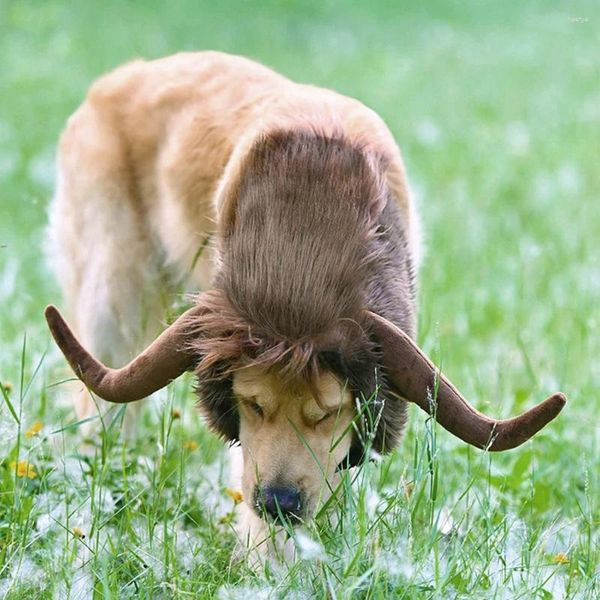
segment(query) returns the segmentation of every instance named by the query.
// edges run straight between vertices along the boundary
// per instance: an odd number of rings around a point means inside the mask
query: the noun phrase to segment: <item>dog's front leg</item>
[[[271,526],[257,514],[247,501],[252,499],[245,499],[238,506],[236,511],[235,530],[237,542],[234,554],[234,560],[245,560],[252,567],[259,567],[268,562],[274,565],[282,561],[286,562],[293,559],[294,553],[294,543],[287,535],[283,528]],[[240,447],[231,447],[230,452],[230,488],[237,491],[241,490],[241,481],[243,470],[243,455]]]

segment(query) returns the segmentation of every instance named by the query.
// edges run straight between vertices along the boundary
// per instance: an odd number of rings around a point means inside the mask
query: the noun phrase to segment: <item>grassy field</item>
[[[600,335],[600,210],[598,206],[600,129],[599,10],[594,2],[454,2],[215,1],[193,0],[68,3],[0,0],[0,381],[0,597],[5,598],[417,598],[600,598]],[[299,561],[261,574],[231,561],[233,500],[226,494],[226,453],[196,416],[190,380],[179,383],[146,407],[137,441],[124,442],[118,435],[118,411],[90,455],[79,452],[81,433],[59,382],[70,376],[41,319],[44,304],[62,301],[43,256],[46,207],[52,193],[54,152],[59,131],[94,77],[128,59],[208,47],[253,56],[293,78],[335,88],[358,98],[381,113],[398,139],[422,213],[427,240],[427,257],[420,275],[420,342],[479,408],[498,416],[509,416],[561,388],[571,400],[562,417],[519,450],[496,456],[468,448],[415,412],[404,444],[394,454],[355,473],[337,525],[324,516],[297,538]]]

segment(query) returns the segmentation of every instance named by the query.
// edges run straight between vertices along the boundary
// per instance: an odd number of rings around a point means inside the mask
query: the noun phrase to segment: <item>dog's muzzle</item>
[[[302,495],[299,489],[293,486],[275,486],[265,484],[255,487],[255,500],[254,505],[259,515],[264,516],[265,515],[276,521],[280,521],[286,519],[293,522],[301,519],[303,508]]]

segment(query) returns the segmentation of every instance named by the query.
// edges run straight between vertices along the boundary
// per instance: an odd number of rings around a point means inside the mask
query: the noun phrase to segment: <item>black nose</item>
[[[279,486],[261,485],[257,491],[257,505],[261,511],[265,512],[274,519],[278,519],[280,516],[300,518],[302,510],[301,494],[298,489],[292,486]]]

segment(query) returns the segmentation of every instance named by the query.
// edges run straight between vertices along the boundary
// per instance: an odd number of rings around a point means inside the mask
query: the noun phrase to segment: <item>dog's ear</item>
[[[360,465],[364,462],[365,458],[365,452],[361,442],[354,435],[350,449],[347,455],[337,467],[338,471],[349,468],[355,467]]]
[[[340,468],[357,466],[372,458],[371,451],[380,455],[388,453],[397,447],[403,434],[407,420],[407,403],[403,400],[395,397],[384,381],[377,385],[379,386],[372,388],[377,390],[377,395],[373,392],[369,398],[365,399],[355,394],[358,406],[356,429],[354,433],[351,447],[347,457],[340,466]]]
[[[206,421],[209,428],[223,439],[230,442],[237,442],[239,438],[240,421],[238,409],[234,397],[232,376],[222,377],[212,377],[207,372],[208,376],[199,380],[196,386],[196,391],[199,397],[198,406]]]
[[[357,466],[370,458],[368,454],[370,449],[379,454],[388,453],[398,445],[402,436],[407,419],[407,403],[395,396],[387,380],[378,367],[376,355],[369,350],[367,344],[363,344],[344,356],[338,352],[322,352],[319,357],[320,364],[345,381],[356,405],[357,412],[351,447],[347,456],[338,468],[345,468]]]

